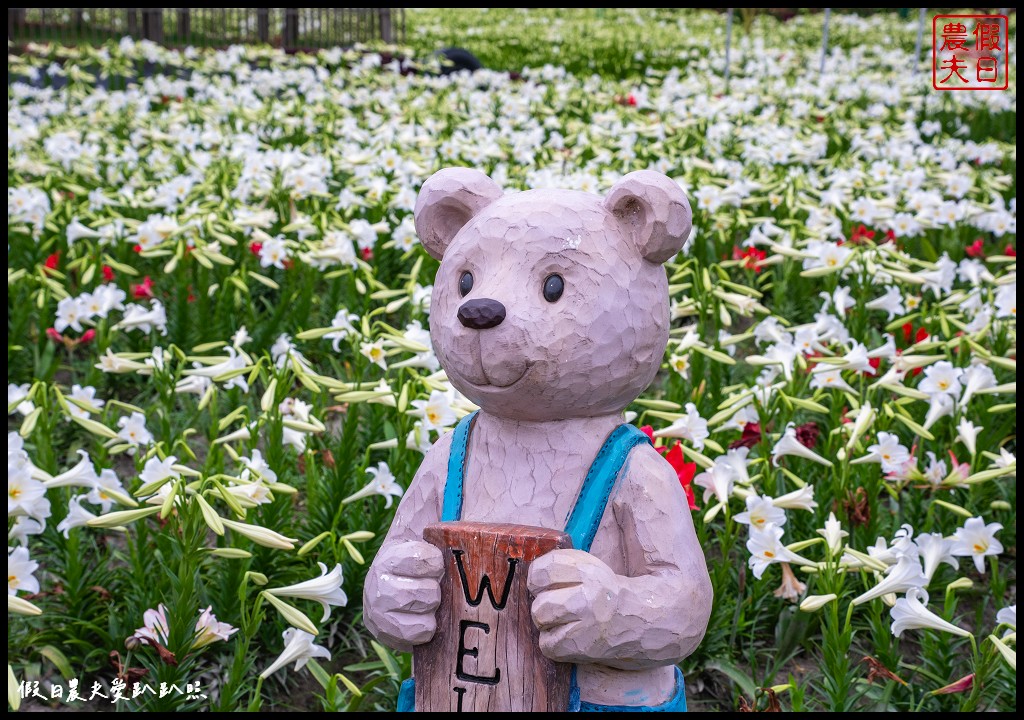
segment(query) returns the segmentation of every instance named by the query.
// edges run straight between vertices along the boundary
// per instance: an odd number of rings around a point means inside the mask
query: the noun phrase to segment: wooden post
[[[297,8],[286,8],[284,15],[284,23],[282,41],[282,45],[286,50],[295,49],[298,44],[299,17]]]
[[[163,41],[163,8],[147,8],[142,10],[142,14],[143,38],[159,43]]]
[[[190,34],[190,8],[178,8],[177,15],[177,35],[182,44],[188,44],[188,38]]]
[[[393,42],[392,12],[391,8],[382,8],[378,9],[380,28],[380,36],[382,41],[389,44]]]
[[[913,66],[913,75],[918,75],[921,69],[921,55],[926,14],[927,8],[919,8],[919,19],[914,53]]]
[[[133,38],[138,38],[139,33],[138,8],[126,8],[126,18],[127,34]]]
[[[825,8],[824,16],[822,48],[821,52],[819,72],[819,76],[823,76],[827,57],[829,33],[829,26],[831,10],[830,8]]]
[[[727,8],[727,15],[726,36],[725,45],[725,66],[724,70],[725,90],[727,95],[729,90],[730,68],[730,62],[731,40],[733,24],[733,8]]]
[[[8,8],[8,36],[9,40],[13,40],[15,36],[19,36],[24,33],[26,17],[26,8]]]
[[[269,8],[257,8],[257,30],[258,38],[261,43],[269,43]]]
[[[532,711],[564,712],[568,708],[571,665],[551,661],[540,653],[538,631],[531,618],[531,598],[526,585],[530,562],[552,550],[572,547],[569,536],[559,531],[521,525],[461,522],[432,524],[424,530],[424,539],[442,550],[446,571],[441,583],[441,604],[437,613],[437,631],[431,642],[414,648],[414,669],[417,711],[473,712]]]

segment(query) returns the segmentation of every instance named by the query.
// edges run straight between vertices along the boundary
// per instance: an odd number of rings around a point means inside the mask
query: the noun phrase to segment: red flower
[[[84,332],[79,341],[80,344],[87,344],[95,339],[96,333],[95,329],[91,328]]]
[[[133,246],[133,251],[136,253],[140,253],[144,250],[140,244],[137,244]]]
[[[915,333],[912,323],[905,323],[902,327],[905,343],[907,346],[925,341],[929,338],[929,334],[925,328],[923,327],[918,328]]]
[[[115,274],[112,268],[107,265],[102,265],[102,275],[105,282],[112,282],[115,278]]]
[[[628,105],[633,106],[637,106],[637,100],[634,94],[631,93],[627,98],[627,101]]]
[[[886,242],[891,242],[895,244],[897,240],[897,237],[894,231],[890,229],[885,234]]]
[[[734,260],[742,260],[741,266],[750,270],[754,270],[757,274],[763,269],[757,264],[768,256],[766,252],[755,247],[751,247],[743,251],[739,247],[734,245],[732,256]]]
[[[968,245],[965,251],[968,256],[974,258],[984,258],[983,239],[978,237],[972,244]]]
[[[868,229],[864,224],[860,224],[853,230],[848,239],[848,242],[855,244],[862,244],[866,241],[873,240],[875,233],[874,231]]]
[[[867,371],[863,371],[863,374],[876,375],[881,362],[881,358],[871,358],[868,360],[870,367],[876,372],[872,373],[867,373]]]
[[[154,284],[150,277],[147,274],[141,284],[136,284],[131,286],[132,291],[135,299],[142,299],[153,298],[154,294],[152,289]]]
[[[1016,253],[1014,247],[1008,244],[1004,250],[1004,255],[1011,257],[1016,257]]]
[[[759,443],[762,437],[760,423],[746,423],[743,429],[741,438],[728,445],[730,449],[742,447],[750,448]]]
[[[365,248],[361,250],[362,257],[365,261],[369,261],[373,259],[373,252],[372,248]]]
[[[61,252],[57,251],[47,257],[44,263],[44,267],[49,270],[57,270],[59,265],[60,257],[60,253]]]
[[[252,242],[249,247],[250,251],[255,255],[259,255],[262,249],[262,243],[258,242]]]
[[[672,448],[665,453],[665,458],[674,469],[686,495],[690,510],[697,510],[694,493],[692,487],[692,482],[696,474],[696,463],[689,463],[685,461],[680,441],[676,441]]]
[[[63,336],[53,327],[49,327],[45,332],[46,334],[52,341],[63,344],[64,340]]]
[[[643,432],[649,439],[653,445],[655,439],[653,433],[653,426],[647,425],[640,428],[641,432]],[[658,447],[657,450],[663,454],[664,454],[665,450],[664,448]]]
[[[796,427],[795,429],[798,442],[809,449],[813,449],[818,439],[820,432],[816,423],[812,421]]]

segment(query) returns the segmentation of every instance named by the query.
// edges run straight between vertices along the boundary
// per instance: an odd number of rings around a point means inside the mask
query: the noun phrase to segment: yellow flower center
[[[988,548],[988,544],[981,542],[976,542],[973,546],[974,552],[980,554],[985,552]]]
[[[949,385],[949,383],[948,382],[944,380],[940,380],[938,384],[940,389],[944,390],[948,389]]]
[[[14,499],[19,498],[22,493],[22,489],[18,487],[9,488],[9,498]]]
[[[10,575],[9,573],[8,582],[10,588],[15,588],[19,584],[18,579],[16,575]]]
[[[764,555],[765,557],[770,559],[775,557],[775,555],[773,552],[765,550]]]

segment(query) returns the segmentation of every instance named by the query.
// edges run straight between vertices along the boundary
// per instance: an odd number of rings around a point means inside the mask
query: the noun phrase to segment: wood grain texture
[[[531,617],[531,599],[526,583],[530,562],[553,550],[571,548],[571,540],[564,532],[524,525],[466,522],[431,524],[425,529],[423,539],[442,550],[445,571],[441,584],[442,601],[437,613],[437,630],[431,642],[415,647],[416,711],[496,712],[501,711],[564,711],[568,705],[571,666],[546,659],[539,649],[539,633]]]

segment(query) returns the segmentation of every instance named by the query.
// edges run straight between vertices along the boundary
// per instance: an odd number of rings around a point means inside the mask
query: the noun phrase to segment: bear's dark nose
[[[460,321],[465,327],[481,330],[497,326],[505,319],[506,313],[505,307],[499,302],[491,299],[475,299],[466,302],[460,307],[457,314]]]

